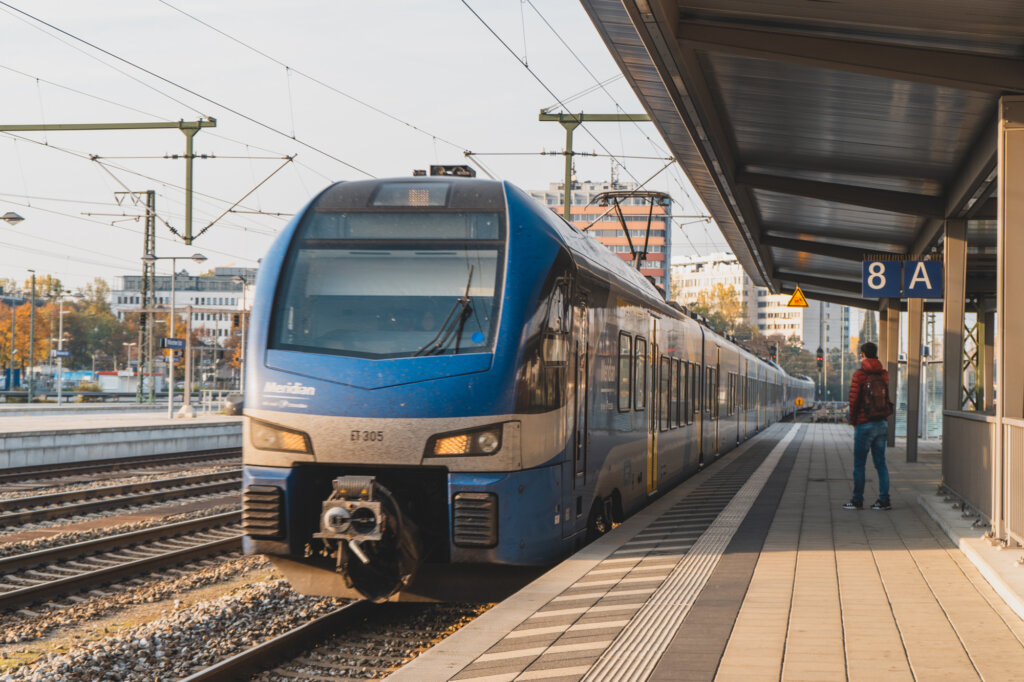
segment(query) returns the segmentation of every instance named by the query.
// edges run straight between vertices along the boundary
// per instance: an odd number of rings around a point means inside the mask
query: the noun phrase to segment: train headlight
[[[480,429],[476,429],[460,433],[446,434],[434,436],[428,444],[427,451],[427,456],[474,455],[493,455],[501,449],[502,425],[495,425]]]
[[[475,438],[477,448],[482,452],[486,454],[492,454],[498,450],[500,446],[500,432],[496,430],[488,430],[477,435]]]
[[[256,420],[250,420],[250,438],[253,446],[259,449],[303,453],[311,453],[312,451],[308,435],[302,432]]]

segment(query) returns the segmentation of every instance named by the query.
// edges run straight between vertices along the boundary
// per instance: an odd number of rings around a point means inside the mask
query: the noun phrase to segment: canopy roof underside
[[[798,283],[810,297],[869,308],[874,301],[860,299],[861,261],[871,255],[919,256],[938,250],[945,218],[967,218],[970,253],[981,264],[994,247],[998,97],[1024,91],[1024,4],[1017,0],[993,0],[967,5],[960,0],[848,0],[841,2],[790,0],[581,0],[609,49],[748,273],[756,282],[787,293]]]

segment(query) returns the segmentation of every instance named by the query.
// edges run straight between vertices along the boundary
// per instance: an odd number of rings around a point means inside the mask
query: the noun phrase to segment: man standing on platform
[[[879,497],[871,509],[880,510],[892,509],[889,494],[889,476],[885,458],[885,451],[888,435],[888,418],[892,413],[893,406],[889,398],[888,387],[889,375],[878,360],[876,344],[869,342],[860,347],[861,367],[853,374],[849,391],[849,423],[854,426],[854,463],[853,470],[854,490],[850,501],[843,505],[843,509],[854,510],[863,509],[866,457],[870,449],[878,477]]]

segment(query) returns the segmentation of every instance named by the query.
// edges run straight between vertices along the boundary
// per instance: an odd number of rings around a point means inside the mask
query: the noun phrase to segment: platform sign
[[[798,407],[802,407],[804,404],[804,399],[801,397],[796,397],[794,401],[795,406]]]
[[[907,298],[943,298],[943,266],[942,261],[935,260],[933,261],[906,261],[903,266],[903,296]]]
[[[790,299],[787,304],[787,307],[802,307],[806,308],[809,305],[805,296],[799,286],[796,287]]]
[[[166,349],[172,349],[181,350],[185,349],[185,340],[179,338],[163,337],[161,340],[161,348]]]
[[[52,356],[56,358],[71,358],[71,350],[52,350]]]
[[[901,293],[901,261],[862,261],[862,298],[899,298]]]

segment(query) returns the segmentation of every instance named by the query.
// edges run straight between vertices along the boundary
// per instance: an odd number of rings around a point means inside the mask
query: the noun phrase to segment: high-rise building
[[[672,265],[671,272],[673,299],[683,305],[690,305],[696,301],[701,293],[710,290],[718,284],[734,288],[747,312],[747,324],[757,328],[760,333],[766,336],[780,335],[785,337],[796,336],[805,341],[804,309],[787,307],[790,295],[783,294],[771,295],[767,288],[754,286],[750,278],[744,271],[738,260],[730,253],[725,252],[704,256],[692,256]]]
[[[665,292],[666,300],[671,296],[667,265],[671,263],[671,196],[663,193],[654,193],[654,207],[648,197],[623,197],[619,203],[630,236],[626,237],[617,210],[595,204],[595,197],[606,192],[625,192],[637,189],[637,182],[592,182],[573,183],[571,191],[571,223],[594,237],[624,260],[631,262],[630,239],[635,252],[646,251],[646,257],[640,262],[640,272],[654,281]],[[561,216],[564,204],[563,183],[552,183],[547,190],[529,191],[530,195]],[[646,230],[650,215],[650,233]]]

